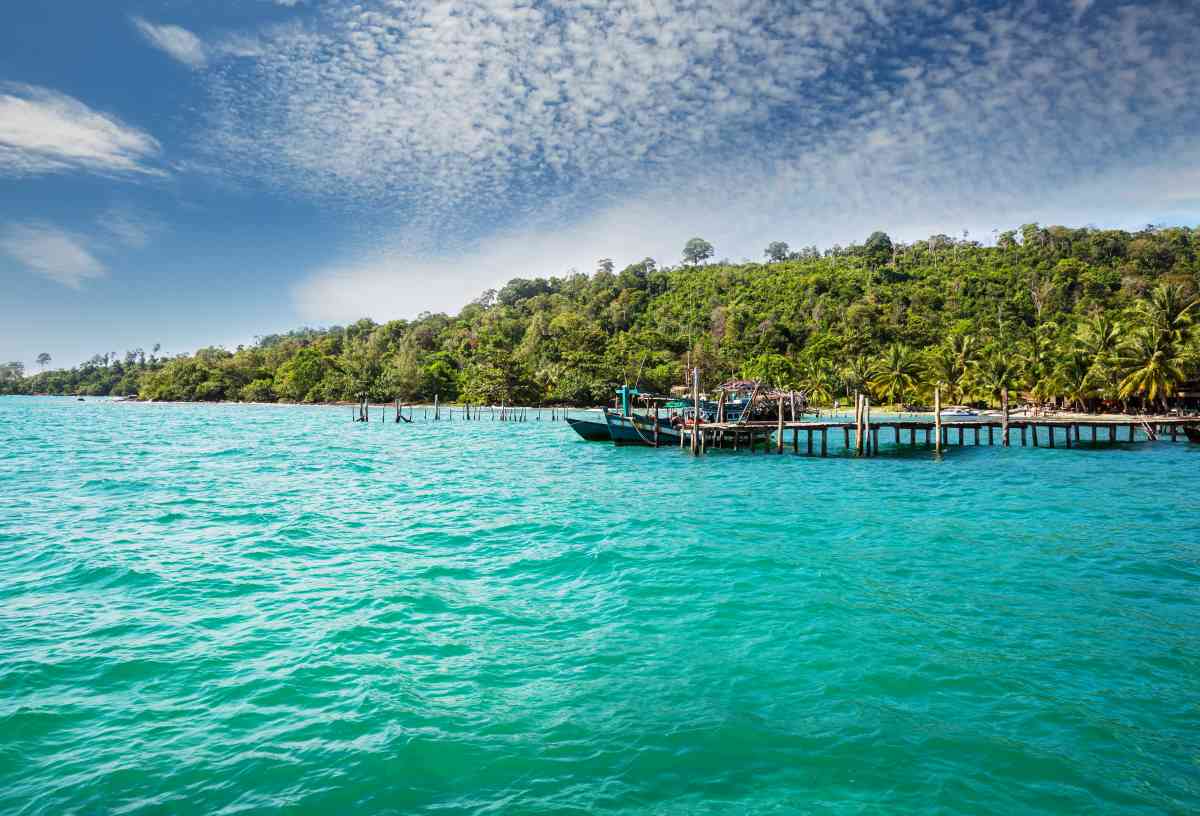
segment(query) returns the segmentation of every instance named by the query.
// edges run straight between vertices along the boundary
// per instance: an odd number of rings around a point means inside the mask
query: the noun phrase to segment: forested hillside
[[[514,279],[498,291],[488,291],[456,315],[434,314],[380,324],[364,319],[352,325],[269,336],[235,352],[213,347],[167,360],[137,351],[99,355],[78,368],[24,375],[11,364],[0,372],[0,390],[11,393],[135,394],[155,400],[341,401],[367,394],[377,400],[457,400],[475,402],[602,404],[626,380],[659,392],[681,382],[687,360],[700,367],[706,386],[737,375],[805,389],[818,404],[853,389],[868,389],[879,402],[926,401],[934,383],[942,384],[951,400],[991,400],[1004,385],[1042,399],[1058,397],[1092,408],[1102,400],[1161,401],[1197,375],[1200,268],[1200,229],[1162,228],[1138,232],[1030,226],[997,235],[991,246],[941,235],[909,245],[896,244],[879,232],[860,245],[794,252],[780,241],[767,246],[762,263],[709,262],[713,249],[701,240],[689,242],[681,265],[661,268],[650,258],[618,271],[605,259],[594,273],[547,279]]]

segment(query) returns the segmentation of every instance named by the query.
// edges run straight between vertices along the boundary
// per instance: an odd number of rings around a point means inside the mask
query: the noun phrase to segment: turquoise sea
[[[466,813],[1183,814],[1200,810],[1200,445],[1166,443],[1047,449],[955,448],[938,461],[930,452],[892,449],[871,460],[715,452],[705,457],[581,442],[561,421],[352,424],[350,408],[125,404],[96,399],[0,398],[0,814]]]

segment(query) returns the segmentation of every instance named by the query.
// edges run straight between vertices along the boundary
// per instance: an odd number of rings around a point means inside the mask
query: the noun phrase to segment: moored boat
[[[623,416],[616,410],[605,410],[604,415],[609,435],[615,445],[622,446],[633,445],[637,446],[660,447],[680,444],[680,431],[670,423],[668,419],[660,417],[657,422],[657,432],[655,420],[652,416],[640,416],[635,413]]]
[[[609,428],[607,422],[573,418],[568,417],[565,421],[579,436],[588,441],[610,441]]]

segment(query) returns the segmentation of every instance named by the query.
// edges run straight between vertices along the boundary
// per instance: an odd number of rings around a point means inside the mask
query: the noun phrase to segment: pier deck
[[[1006,422],[1001,418],[985,417],[977,419],[883,419],[863,422],[859,444],[859,425],[851,421],[772,421],[703,423],[697,428],[685,428],[681,445],[688,445],[696,437],[695,449],[701,452],[710,447],[753,450],[766,442],[766,449],[782,452],[789,440],[792,451],[827,456],[829,451],[829,434],[841,432],[843,449],[853,449],[870,456],[878,451],[881,434],[890,431],[891,441],[897,446],[924,446],[939,449],[952,446],[1011,444],[1054,447],[1060,444],[1068,448],[1085,443],[1139,442],[1161,440],[1187,440],[1181,430],[1184,426],[1200,426],[1200,418],[1136,418],[1096,419],[1031,417],[1011,418]]]

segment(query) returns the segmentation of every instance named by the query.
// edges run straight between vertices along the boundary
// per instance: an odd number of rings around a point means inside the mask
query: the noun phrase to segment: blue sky
[[[1200,6],[1186,0],[1123,3],[1098,0],[969,3],[952,0],[577,0],[573,2],[385,0],[105,0],[8,3],[0,14],[0,359],[27,362],[44,350],[65,366],[99,353],[161,344],[168,353],[238,343],[288,328],[454,309],[510,277],[593,270],[597,258],[675,262],[687,237],[704,235],[724,258],[757,258],[770,240],[822,247],[859,240],[878,227],[907,240],[938,232],[984,240],[1026,221],[1132,227],[1150,223],[1200,224]]]

